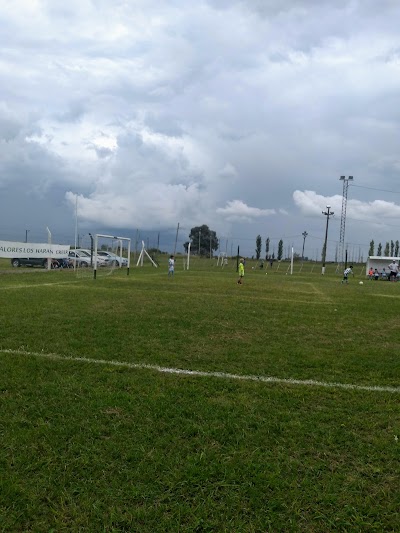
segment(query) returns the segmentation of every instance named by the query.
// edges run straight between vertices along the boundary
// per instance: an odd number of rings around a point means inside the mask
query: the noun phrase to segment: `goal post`
[[[156,268],[158,267],[158,266],[146,250],[144,241],[142,239],[142,247],[136,266],[138,267],[139,265],[143,267],[144,256],[146,256],[150,261],[152,265]]]
[[[217,260],[217,266],[221,266],[222,268],[228,264],[227,253],[225,252],[220,252],[218,257]]]
[[[110,239],[114,242],[115,240],[118,244],[119,259],[119,268],[122,264],[123,254],[123,244],[125,243],[127,246],[127,274],[129,277],[130,267],[131,243],[131,239],[125,237],[115,236],[103,234],[95,234],[94,252],[94,256],[93,260],[94,266],[94,280],[97,277],[98,255],[99,239]]]

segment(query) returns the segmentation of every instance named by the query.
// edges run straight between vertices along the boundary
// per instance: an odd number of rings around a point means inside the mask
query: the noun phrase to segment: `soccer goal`
[[[217,261],[217,266],[221,266],[223,269],[223,267],[228,265],[228,261],[227,254],[226,252],[220,252]]]
[[[99,273],[106,274],[110,274],[117,269],[126,268],[128,276],[130,269],[130,262],[131,242],[130,238],[115,236],[100,234],[95,234],[93,263],[94,280]]]

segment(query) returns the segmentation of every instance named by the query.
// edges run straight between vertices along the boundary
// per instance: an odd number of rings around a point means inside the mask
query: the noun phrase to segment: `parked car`
[[[106,251],[98,250],[97,253],[98,257],[106,258],[110,264],[112,264],[118,267],[121,265],[121,266],[126,267],[128,266],[128,259],[117,255],[114,253]]]
[[[86,268],[91,266],[91,259],[89,254],[89,256],[85,253],[80,252],[82,251],[76,250],[70,250],[69,255],[69,257],[77,267],[84,267]]]
[[[97,258],[97,262],[98,266],[104,266],[108,264],[108,258],[102,257],[101,258],[98,254]],[[77,249],[78,252],[81,252],[86,254],[90,257],[92,257],[92,253],[91,250],[87,249]],[[93,261],[94,263],[95,256],[94,251],[93,254]]]
[[[47,268],[48,264],[48,258],[38,257],[32,258],[15,258],[11,259],[11,265],[16,268],[22,266],[31,266],[29,267],[38,266]],[[58,266],[57,260],[51,259],[51,268],[57,268]]]
[[[92,261],[91,254],[89,250],[81,249],[77,249],[75,250],[70,250],[69,254],[69,258],[76,263],[78,267],[92,267]],[[104,259],[99,257],[98,256],[97,261],[98,266],[105,266],[108,262]],[[94,263],[94,256],[93,261]]]

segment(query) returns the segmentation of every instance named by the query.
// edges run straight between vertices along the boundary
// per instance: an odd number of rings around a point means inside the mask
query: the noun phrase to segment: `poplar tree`
[[[270,238],[268,237],[265,242],[265,248],[266,254],[265,259],[268,260],[269,256],[270,242]]]
[[[256,253],[256,259],[259,260],[261,255],[262,238],[259,234],[256,239],[256,247],[255,251]]]
[[[384,254],[387,258],[389,255],[390,251],[390,247],[389,242],[386,242],[385,248],[384,250]]]
[[[281,239],[278,244],[278,249],[277,258],[279,262],[282,258],[283,254],[283,240]]]
[[[368,254],[369,256],[373,256],[374,254],[374,240],[371,240]]]

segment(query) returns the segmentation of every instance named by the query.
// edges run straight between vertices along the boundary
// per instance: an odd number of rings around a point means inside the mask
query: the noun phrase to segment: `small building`
[[[366,267],[366,274],[367,276],[371,267],[374,271],[376,268],[381,275],[383,269],[384,267],[388,276],[390,271],[389,266],[392,261],[396,261],[400,265],[400,257],[373,256],[369,256],[367,260]]]

